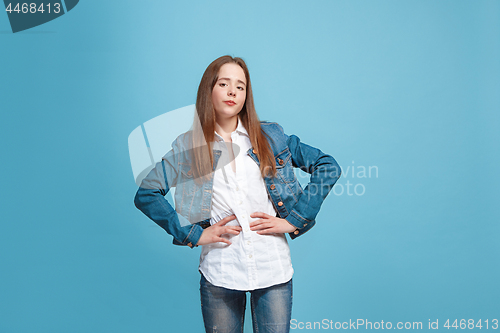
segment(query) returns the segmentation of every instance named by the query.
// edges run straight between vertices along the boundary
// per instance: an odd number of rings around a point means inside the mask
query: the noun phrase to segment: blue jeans
[[[246,291],[241,291],[215,286],[206,280],[201,273],[200,288],[202,313],[206,332],[229,333],[239,333],[243,332],[246,301]],[[266,288],[251,290],[251,305],[253,325],[253,331],[256,333],[265,333],[269,332],[282,333],[288,333],[290,329],[291,312],[292,302],[292,279],[285,283],[276,285]]]

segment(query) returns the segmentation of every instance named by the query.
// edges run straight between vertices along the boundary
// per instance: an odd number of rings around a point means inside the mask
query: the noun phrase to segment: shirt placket
[[[232,133],[232,141],[241,148],[238,155],[235,159],[236,173],[231,172],[231,176],[233,179],[233,197],[235,200],[234,210],[242,229],[242,240],[245,251],[248,275],[250,286],[248,287],[253,288],[257,283],[257,269],[255,260],[254,245],[252,239],[253,230],[252,232],[249,227],[250,213],[247,208],[246,191],[247,187],[246,170],[244,163],[244,157],[246,152],[245,147],[246,146],[243,141],[245,138],[236,133]]]

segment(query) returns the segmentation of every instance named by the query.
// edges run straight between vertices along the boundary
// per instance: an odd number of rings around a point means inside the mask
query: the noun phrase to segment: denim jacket
[[[191,156],[189,152],[192,132],[190,131],[179,136],[172,144],[172,149],[156,165],[143,180],[134,199],[135,206],[167,232],[174,237],[173,243],[179,245],[187,245],[192,248],[196,245],[204,229],[210,225],[210,215],[214,173],[212,172],[209,180],[199,184],[194,181],[191,169]],[[316,216],[324,200],[340,176],[341,172],[340,167],[332,156],[325,154],[320,150],[303,143],[294,135],[286,135],[279,123],[261,122],[261,128],[267,136],[275,158],[277,173],[276,177],[264,177],[265,186],[279,217],[285,219],[298,229],[288,234],[293,239],[301,235],[314,226]],[[303,189],[295,176],[293,167],[297,167],[311,175],[309,184]],[[175,186],[175,210],[164,197],[172,186]],[[259,166],[259,161],[254,149],[249,149],[247,153]],[[214,171],[221,154],[221,150],[214,150]]]

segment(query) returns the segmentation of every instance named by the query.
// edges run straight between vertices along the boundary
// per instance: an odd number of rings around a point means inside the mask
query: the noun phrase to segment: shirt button
[[[252,255],[247,256],[250,258],[252,258]]]
[[[247,241],[247,245],[250,245],[251,242],[249,241]]]
[[[249,232],[251,230],[249,228],[245,228],[245,232]]]
[[[274,190],[275,189],[275,185],[273,183],[270,187],[271,190]]]
[[[278,202],[278,206],[281,206],[279,207],[283,206],[283,202],[279,201],[281,202]]]
[[[297,235],[299,232],[299,230],[297,230],[293,232],[295,233],[293,234]]]

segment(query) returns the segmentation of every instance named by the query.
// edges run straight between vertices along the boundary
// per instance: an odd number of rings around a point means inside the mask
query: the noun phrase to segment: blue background
[[[331,193],[325,201],[314,229],[290,243],[294,267],[294,304],[292,316],[297,322],[367,320],[374,322],[422,322],[426,331],[429,319],[438,320],[441,328],[446,319],[500,319],[499,216],[498,193],[500,82],[500,1],[256,1],[248,2],[198,1],[81,1],[70,13],[36,28],[12,35],[6,13],[0,15],[0,122],[1,126],[0,257],[0,332],[199,332],[203,330],[199,296],[198,249],[172,246],[172,238],[134,207],[133,199],[136,189],[128,156],[127,137],[135,127],[162,113],[195,103],[196,90],[206,65],[224,53],[243,57],[250,68],[257,110],[262,120],[277,121],[290,133],[334,156],[345,171],[337,185],[363,184],[364,195]],[[377,166],[378,176],[357,177],[361,167]]]

